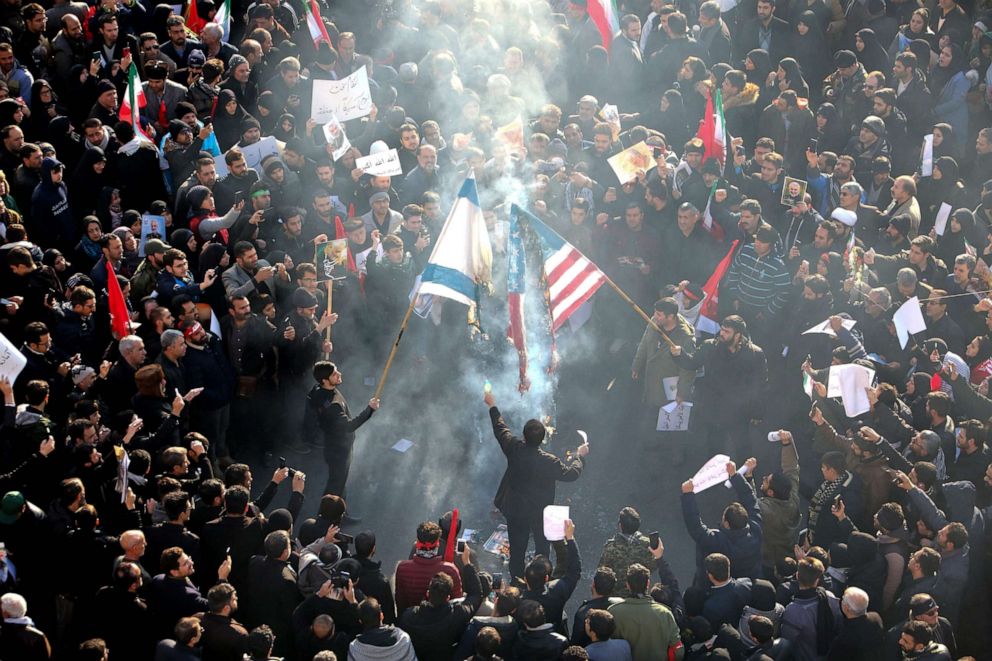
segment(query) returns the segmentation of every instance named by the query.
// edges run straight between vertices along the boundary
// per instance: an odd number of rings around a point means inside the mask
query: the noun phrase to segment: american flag
[[[514,205],[511,210],[509,291],[523,293],[523,277],[514,282],[514,272],[522,274],[524,261],[520,234],[519,219],[526,219],[530,227],[536,234],[540,242],[553,332],[561,327],[575,311],[593,295],[606,281],[606,277],[593,262],[532,214]],[[511,326],[513,315],[513,306],[511,297]],[[517,232],[516,243],[513,236]],[[520,253],[515,257],[514,252]]]

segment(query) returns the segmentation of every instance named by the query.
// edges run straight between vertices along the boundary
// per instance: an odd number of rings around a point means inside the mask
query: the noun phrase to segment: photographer
[[[333,620],[338,631],[345,633],[350,639],[362,632],[362,625],[359,621],[359,613],[358,604],[365,596],[355,588],[355,581],[351,578],[354,561],[347,559],[336,564],[332,577],[323,583],[318,591],[302,601],[293,611],[292,620],[293,630],[297,638],[304,636],[318,615],[329,615]],[[354,576],[359,572],[355,569]]]
[[[244,297],[257,298],[258,294],[275,295],[273,283],[269,282],[277,272],[277,268],[260,261],[254,245],[247,241],[238,241],[234,246],[235,265],[223,272],[222,279],[227,298]]]

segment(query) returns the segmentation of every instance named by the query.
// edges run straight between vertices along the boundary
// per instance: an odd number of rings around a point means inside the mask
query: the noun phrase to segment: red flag
[[[338,240],[348,238],[339,215],[335,215],[335,238]],[[356,273],[358,272],[357,266],[350,246],[349,244],[347,251],[347,270]]]
[[[459,513],[457,508],[452,509],[452,514],[444,555],[444,561],[449,562],[453,562],[454,558],[454,552],[456,539],[458,535],[458,519]]]
[[[123,337],[129,334],[130,327],[129,312],[119,283],[117,280],[115,272],[111,263],[107,260],[106,264],[108,275],[107,289],[109,310],[111,319],[111,328],[113,336],[118,340]]]
[[[719,262],[714,271],[702,288],[705,296],[696,325],[697,329],[714,335],[719,332],[718,303],[718,295],[719,285],[727,271],[733,259],[739,240],[735,240],[724,258]]]
[[[196,35],[198,35],[206,24],[205,20],[199,17],[196,0],[190,0],[186,18],[186,27]]]

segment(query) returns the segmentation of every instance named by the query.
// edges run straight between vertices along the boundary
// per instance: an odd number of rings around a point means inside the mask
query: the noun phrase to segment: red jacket
[[[460,572],[453,563],[444,562],[442,555],[431,559],[416,557],[398,563],[395,575],[395,600],[398,615],[403,613],[406,608],[417,605],[426,599],[426,592],[432,578],[439,572],[443,572],[449,575],[455,583],[451,596],[452,600],[462,596],[462,590]]]

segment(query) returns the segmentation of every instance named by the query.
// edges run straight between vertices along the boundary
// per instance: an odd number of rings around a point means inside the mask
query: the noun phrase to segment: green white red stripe
[[[212,21],[220,25],[223,31],[223,41],[227,42],[229,40],[231,12],[231,0],[225,0],[224,4],[221,4],[216,13]]]
[[[711,210],[711,205],[713,202],[713,197],[718,185],[719,181],[715,181],[711,187],[707,203],[703,215],[703,223],[704,229],[714,237],[717,241],[722,241],[725,235],[723,228],[719,224],[714,222]]]
[[[140,109],[146,107],[146,100],[137,70],[133,60],[128,70],[128,81],[123,100],[119,112],[119,120],[132,124],[136,135],[149,139],[147,135],[141,126],[140,117]]]
[[[306,6],[307,24],[309,32],[314,44],[315,48],[323,41],[331,45],[331,41],[322,20],[316,0],[310,0]]]
[[[619,15],[616,6],[612,0],[588,0],[587,9],[590,18],[599,30],[604,48],[610,50],[613,37],[619,32]]]
[[[715,158],[722,166],[725,161],[727,140],[724,117],[721,90],[717,88],[715,102],[712,94],[708,95],[704,117],[696,136],[702,140],[704,145],[703,163],[709,158]]]

